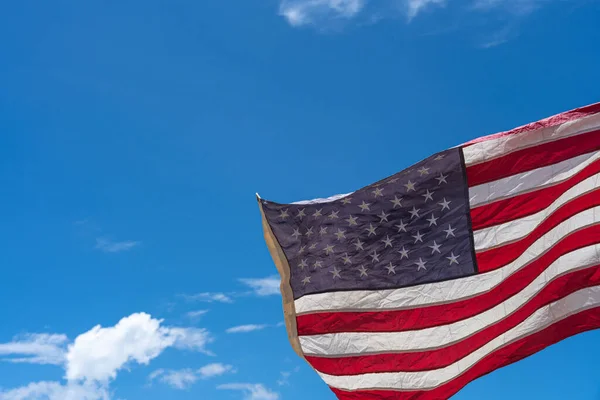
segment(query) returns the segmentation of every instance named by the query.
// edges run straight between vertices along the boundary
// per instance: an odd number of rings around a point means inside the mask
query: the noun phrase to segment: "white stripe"
[[[357,332],[351,332],[305,336],[299,338],[303,353],[310,355],[344,356],[355,355],[363,355],[369,353],[412,351],[422,351],[428,349],[444,347],[465,339],[477,332],[502,320],[526,304],[554,279],[564,274],[586,267],[597,265],[600,261],[596,244],[572,252],[557,259],[544,273],[540,275],[525,288],[514,296],[486,311],[463,320],[446,325],[417,330],[398,332],[375,332],[371,333]]]
[[[469,298],[488,291],[492,289],[508,277],[548,250],[555,244],[569,234],[582,228],[593,225],[600,221],[600,206],[584,211],[564,221],[541,237],[525,251],[514,261],[501,268],[489,272],[463,278],[440,282],[426,284],[400,289],[343,291],[306,295],[294,301],[297,314],[325,311],[376,310],[416,308],[422,306],[454,302],[463,299]]]
[[[521,239],[529,234],[553,213],[562,206],[582,195],[594,190],[600,188],[600,173],[588,178],[566,191],[548,207],[534,214],[504,223],[475,231],[473,235],[475,248],[477,252]]]
[[[520,324],[489,342],[460,360],[444,368],[433,370],[417,372],[372,373],[346,376],[337,376],[319,373],[321,377],[329,386],[345,390],[392,389],[401,390],[415,390],[432,389],[450,381],[466,371],[488,355],[509,343],[526,337],[551,325],[567,317],[588,309],[594,308],[600,305],[600,285],[589,288],[583,289],[553,303],[541,308]]]
[[[508,198],[537,189],[553,185],[567,180],[600,158],[600,151],[597,151],[572,158],[559,163],[518,174],[502,179],[469,188],[470,208],[490,203],[494,201]]]
[[[503,136],[493,139],[488,140],[465,147],[463,150],[466,165],[469,166],[485,162],[525,148],[532,147],[543,143],[581,134],[600,128],[600,113],[598,113],[558,125],[511,135]]]

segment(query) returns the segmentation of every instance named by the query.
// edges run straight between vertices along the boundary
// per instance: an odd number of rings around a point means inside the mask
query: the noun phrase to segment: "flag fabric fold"
[[[441,151],[391,176],[348,194],[285,205],[258,197],[266,243],[281,277],[284,314],[290,342],[295,351],[310,364],[339,399],[355,400],[372,399],[448,399],[474,379],[533,354],[565,338],[600,327],[600,102]]]

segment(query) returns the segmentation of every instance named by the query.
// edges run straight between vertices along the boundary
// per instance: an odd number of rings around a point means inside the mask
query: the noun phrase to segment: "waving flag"
[[[440,152],[392,176],[354,192],[325,199],[286,204],[259,199],[266,241],[280,274],[287,329],[292,347],[307,361],[340,399],[447,399],[476,378],[535,353],[570,336],[600,327],[600,102]]]

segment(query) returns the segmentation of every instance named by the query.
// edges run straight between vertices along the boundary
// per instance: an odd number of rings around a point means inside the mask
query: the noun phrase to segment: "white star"
[[[313,227],[309,227],[311,228],[308,228],[306,233],[304,234],[308,237],[312,236],[314,234],[313,229]]]
[[[382,189],[378,187],[379,188],[377,188],[373,191],[372,192],[375,197],[383,196],[383,189]]]
[[[389,247],[393,247],[392,243],[393,239],[390,239],[388,234],[388,236],[386,238],[381,240],[384,244],[385,242],[385,248]]]
[[[280,216],[278,216],[282,219],[288,218],[289,216],[287,209],[283,210],[282,209]]]
[[[425,194],[421,195],[425,198],[425,202],[427,202],[427,200],[433,200],[433,196],[432,198],[433,193],[436,193],[434,192],[430,192],[428,189]]]
[[[364,242],[361,242],[360,239],[357,238],[356,243],[355,241],[354,245],[356,248],[356,250],[364,250],[363,246]]]
[[[302,259],[299,265],[298,266],[299,268],[304,269],[306,267],[308,267],[308,264],[306,259]]]
[[[413,208],[411,211],[409,211],[411,215],[411,219],[414,218],[419,218],[419,213],[420,209],[416,209],[416,208],[414,205]]]
[[[351,203],[351,198],[349,197],[347,197],[342,200],[342,204],[346,205]]]
[[[450,205],[451,201],[447,201],[444,196],[443,202],[437,203],[440,205],[442,205],[442,211],[447,208],[449,210],[450,210],[449,203]]]
[[[396,225],[394,225],[398,228],[398,232],[404,231],[402,232],[407,232],[406,227],[407,225],[401,219],[400,224]]]
[[[321,235],[325,235],[327,232],[327,228],[329,227],[324,226],[326,227],[321,227],[320,230],[319,234]]]
[[[460,255],[454,255],[453,252],[452,252],[450,257],[446,257],[449,261],[450,259],[450,265],[452,265],[454,263],[458,264],[458,262],[457,260]]]
[[[369,227],[369,228],[365,229],[369,232],[368,236],[375,235],[376,235],[376,227],[374,227],[371,223]]]
[[[315,218],[321,217],[322,215],[322,211],[323,209],[322,208],[317,210],[311,215]]]
[[[338,211],[332,211],[330,215],[328,217],[331,219],[335,219],[339,218],[338,213],[340,212]]]
[[[294,234],[290,235],[296,239],[300,236],[301,236],[301,234],[299,230],[299,228],[295,228],[293,233]]]
[[[392,265],[391,261],[388,266],[384,267],[388,270],[388,275],[393,273],[393,274],[397,273],[395,271],[396,266]]]
[[[327,255],[328,255],[333,253],[333,248],[336,246],[332,245],[327,245],[329,246],[326,246],[324,250]]]
[[[412,189],[414,192],[415,188],[415,183],[414,183],[409,180],[407,184],[403,185],[407,188],[407,192],[410,192]]]
[[[435,218],[434,214],[431,215],[431,218],[427,219],[427,221],[431,223],[429,224],[430,228],[432,225],[436,225],[437,227],[437,219],[439,219],[440,218]]]
[[[429,246],[428,247],[432,249],[432,254],[436,253],[434,252],[440,253],[440,249],[439,251],[440,245],[437,244],[435,240],[434,239],[433,245]]]
[[[303,285],[305,285],[309,283],[310,283],[310,281],[311,277],[309,276],[305,276],[305,277],[302,281]]]
[[[304,253],[304,252],[306,248],[305,244],[304,246],[301,246],[298,253],[300,254]]]
[[[445,156],[446,155],[441,154],[437,156],[434,160],[438,161],[443,159]]]
[[[317,247],[317,243],[314,243],[310,245],[309,250],[313,250]]]
[[[451,236],[455,237],[454,230],[455,232],[456,228],[452,228],[450,224],[448,228],[448,229],[443,231],[447,233],[446,239],[447,238],[450,236]]]
[[[350,264],[352,263],[350,258],[346,252],[345,254],[342,258],[344,265]]]
[[[429,170],[430,168],[423,167],[418,170],[418,172],[419,172],[421,176],[429,174]]]
[[[321,268],[323,267],[322,262],[323,261],[315,261],[313,265],[314,269]]]
[[[302,218],[306,216],[305,211],[305,209],[301,209],[298,211],[297,218],[303,219]]]
[[[381,214],[377,216],[381,217],[380,218],[380,223],[387,222],[388,222],[388,218],[389,214],[387,214],[382,210]]]
[[[361,278],[363,276],[368,276],[367,269],[363,266],[361,265],[358,269],[360,273]]]
[[[370,207],[369,209],[370,203],[366,203],[363,199],[362,205],[361,203],[358,207],[364,212],[365,211],[370,211]]]
[[[390,200],[390,202],[392,202],[394,206],[393,208],[395,209],[398,205],[398,207],[402,207],[401,200],[402,202],[402,197],[400,198],[399,199],[396,195],[393,200]]]
[[[345,231],[340,229],[337,230],[339,231],[335,233],[335,237],[336,236],[338,241],[339,241],[346,238],[345,235]]]
[[[379,254],[377,254],[376,249],[370,256],[372,259],[373,264],[375,262],[379,262]]]
[[[417,234],[412,236],[414,239],[415,237],[415,245],[418,242],[423,242],[422,238],[425,236],[419,233],[421,232],[417,231]]]
[[[405,249],[404,245],[401,250],[399,250],[400,255],[401,253],[401,259],[406,258],[408,258],[408,255],[409,251]]]
[[[337,278],[335,277],[341,278],[340,274],[341,270],[337,269],[337,267],[334,267],[333,270],[329,271],[333,274],[333,279]]]
[[[345,220],[349,223],[350,226],[357,225],[357,217],[354,217],[350,215],[348,219]]]
[[[425,264],[426,264],[425,260],[424,262],[420,257],[419,260],[417,263],[414,264],[418,265],[418,271],[422,269],[426,270]]]
[[[441,173],[440,172],[440,176],[434,179],[438,180],[438,185],[442,185],[440,184],[445,183],[447,184],[446,177],[447,179],[448,175],[444,175]]]
[[[390,184],[395,183],[400,179],[396,177],[395,178],[389,179],[387,183]]]

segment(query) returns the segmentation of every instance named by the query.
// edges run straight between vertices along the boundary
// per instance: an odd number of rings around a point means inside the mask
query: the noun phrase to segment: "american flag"
[[[535,353],[570,336],[600,327],[600,102],[442,151],[392,176],[346,195],[287,204],[259,199],[266,241],[280,274],[285,318],[290,342],[298,354],[307,361],[340,400],[447,399],[476,378]]]

